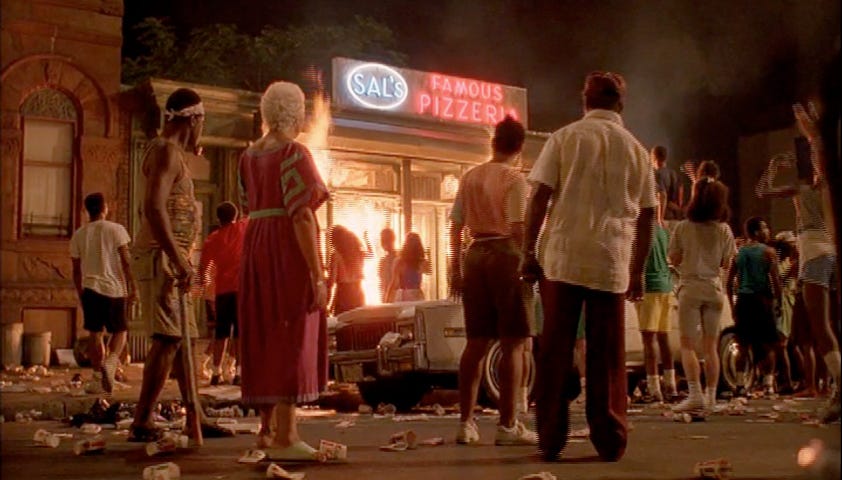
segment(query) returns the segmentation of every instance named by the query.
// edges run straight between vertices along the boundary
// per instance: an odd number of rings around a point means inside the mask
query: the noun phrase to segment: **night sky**
[[[839,0],[675,0],[619,1],[483,0],[418,1],[322,0],[253,0],[246,2],[211,0],[127,0],[124,24],[127,28],[146,16],[168,17],[180,31],[208,23],[236,23],[242,32],[257,33],[266,24],[340,23],[356,14],[368,15],[390,26],[398,38],[398,49],[408,54],[407,67],[527,87],[531,130],[551,131],[581,116],[580,90],[584,75],[591,70],[612,70],[625,75],[629,90],[624,115],[627,125],[647,147],[659,142],[671,148],[669,164],[676,166],[688,159],[713,158],[726,167],[736,159],[738,135],[787,126],[792,122],[790,103],[813,93],[824,64],[839,49],[840,7]],[[129,29],[124,29],[126,53],[135,48]]]

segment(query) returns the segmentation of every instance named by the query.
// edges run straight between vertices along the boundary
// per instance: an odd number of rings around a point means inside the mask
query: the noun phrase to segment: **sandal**
[[[131,426],[129,429],[128,442],[145,443],[154,442],[160,440],[164,435],[164,430],[156,427],[145,427]]]

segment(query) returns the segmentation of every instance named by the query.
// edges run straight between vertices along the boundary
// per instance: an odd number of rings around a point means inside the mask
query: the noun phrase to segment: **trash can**
[[[42,332],[40,333],[24,334],[24,363],[29,366],[34,365],[50,366],[51,342],[51,332]]]
[[[3,324],[2,331],[2,365],[6,368],[10,368],[20,366],[22,362],[22,346],[24,326],[22,322],[11,323]]]

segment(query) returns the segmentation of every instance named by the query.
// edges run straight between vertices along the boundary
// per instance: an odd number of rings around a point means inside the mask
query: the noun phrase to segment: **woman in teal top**
[[[733,299],[734,279],[738,280],[737,300],[734,308],[736,334],[741,345],[745,348],[750,348],[756,363],[760,365],[763,376],[764,391],[768,395],[774,394],[775,349],[778,343],[778,337],[775,316],[776,305],[781,296],[781,285],[776,251],[766,244],[770,241],[770,229],[761,217],[752,217],[745,222],[744,230],[748,241],[739,251],[731,266],[728,283],[729,301]]]

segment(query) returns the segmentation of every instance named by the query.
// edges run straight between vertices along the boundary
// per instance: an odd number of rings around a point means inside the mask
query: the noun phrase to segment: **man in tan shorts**
[[[194,272],[189,257],[199,230],[199,217],[196,211],[192,180],[187,163],[188,152],[196,152],[204,122],[204,110],[199,96],[194,91],[182,88],[172,93],[166,103],[166,121],[161,136],[152,140],[145,154],[142,167],[145,184],[141,226],[136,238],[132,261],[138,285],[141,313],[147,329],[152,334],[152,344],[147,354],[141,390],[133,422],[130,428],[129,441],[145,442],[157,440],[163,432],[156,428],[151,415],[171,369],[177,378],[182,397],[188,399],[188,382],[182,367],[182,322],[187,321],[191,338],[198,336],[194,317],[190,314],[181,319],[182,312],[189,311],[187,294]],[[196,412],[188,412],[188,416],[199,415],[202,422],[202,430],[210,436],[218,432],[215,427],[205,422],[203,413],[200,406]],[[187,431],[192,437],[196,432]]]

